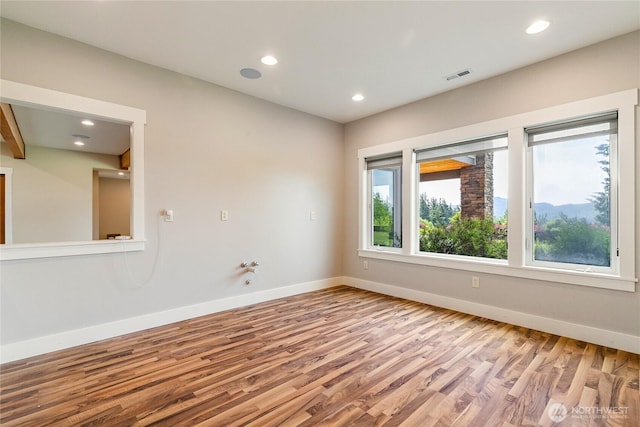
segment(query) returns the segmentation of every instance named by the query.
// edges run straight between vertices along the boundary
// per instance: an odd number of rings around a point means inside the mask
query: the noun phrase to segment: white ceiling
[[[13,104],[12,109],[17,123],[20,130],[20,134],[27,148],[28,157],[28,146],[37,146],[60,149],[115,155],[121,155],[130,147],[130,126],[124,124],[91,118],[95,126],[85,126],[80,122],[87,117],[71,113],[48,109],[41,109],[22,106]],[[81,147],[74,145],[75,140],[82,140],[86,144]]]
[[[3,1],[1,12],[3,17],[96,46],[132,58],[198,78],[279,104],[344,123],[499,74],[635,30],[640,29],[640,1],[496,1],[414,1],[316,1],[306,2],[128,1]],[[531,22],[541,17],[552,23],[546,32],[531,36],[523,32]],[[239,71],[247,66],[262,71],[262,79],[251,80],[241,77]],[[470,75],[449,82],[443,77],[468,68],[473,71]],[[281,61],[275,66],[261,65],[260,57],[270,53]],[[357,92],[364,93],[365,101],[354,103],[350,97]]]

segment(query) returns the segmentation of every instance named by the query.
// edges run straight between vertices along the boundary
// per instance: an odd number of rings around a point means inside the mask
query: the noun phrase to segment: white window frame
[[[366,208],[367,216],[367,234],[365,246],[370,249],[389,250],[387,251],[399,252],[402,247],[394,247],[378,246],[374,245],[373,215],[374,211],[373,202],[373,185],[372,172],[376,169],[382,169],[399,168],[399,173],[394,173],[393,184],[394,188],[393,195],[393,201],[394,211],[393,215],[394,227],[394,234],[398,234],[402,240],[402,228],[403,222],[402,213],[404,210],[402,203],[403,199],[402,180],[402,175],[403,165],[394,165],[387,168],[381,167],[369,169],[367,163],[368,159],[365,159],[367,198]],[[389,156],[391,158],[400,157],[399,153],[395,153],[395,155]],[[398,229],[399,233],[396,232]]]
[[[538,260],[535,259],[534,223],[534,206],[535,201],[533,193],[534,185],[533,148],[527,141],[527,174],[526,181],[527,193],[526,226],[527,234],[525,248],[527,265],[562,270],[570,270],[592,272],[616,275],[619,270],[619,262],[618,245],[619,231],[617,218],[620,210],[618,204],[618,172],[619,168],[618,143],[616,136],[616,141],[610,145],[609,159],[610,177],[610,207],[611,211],[610,228],[610,253],[609,260],[610,264],[608,267]],[[567,120],[556,124],[562,125],[573,120]]]
[[[634,292],[637,281],[635,269],[635,144],[636,138],[635,117],[638,100],[638,88],[623,91],[462,127],[365,148],[358,150],[359,173],[359,243],[358,254],[362,257],[446,268],[568,284]],[[527,151],[528,147],[525,128],[538,124],[556,122],[603,113],[609,111],[618,111],[618,157],[617,190],[618,200],[625,203],[624,209],[618,208],[617,228],[624,231],[618,233],[619,267],[617,272],[605,273],[551,268],[528,263],[525,247],[528,231],[525,205],[527,198]],[[415,150],[446,145],[453,142],[480,138],[506,132],[508,136],[509,179],[508,200],[509,205],[508,216],[508,260],[497,260],[474,257],[419,252],[417,196],[418,181]],[[367,245],[368,232],[367,205],[369,199],[366,158],[399,152],[403,153],[402,184],[403,212],[403,244],[400,251],[377,247],[373,249]]]
[[[394,236],[402,236],[402,194],[401,187],[402,173],[401,166],[393,166],[384,170],[393,169],[398,169],[394,171],[393,182],[393,225]],[[375,169],[368,170],[368,191],[369,189],[368,218],[369,223],[368,228],[369,235],[368,238],[368,246],[373,248],[400,249],[397,247],[391,247],[374,245],[374,229],[373,220],[374,216],[373,197],[373,179],[372,174]]]
[[[497,151],[508,150],[508,136],[506,132],[499,134],[486,136],[469,140],[455,142],[444,145],[442,151],[433,156],[434,159],[468,155],[474,155],[481,152],[488,153],[493,153]],[[419,201],[420,196],[419,191],[420,178],[419,174],[421,153],[418,149],[416,152],[416,162],[413,166],[416,170],[416,192],[414,196],[416,203],[416,218],[420,222]],[[438,254],[433,252],[420,251],[420,243],[418,237],[417,246],[417,251],[421,254]],[[465,259],[469,257],[463,255],[449,254],[442,254],[446,256],[459,256]],[[431,157],[427,150],[422,150],[426,157]],[[506,138],[507,145],[499,141]],[[485,259],[482,256],[477,259]],[[448,153],[443,156],[439,154]],[[438,147],[429,147],[431,149]],[[494,258],[485,258],[489,260]]]

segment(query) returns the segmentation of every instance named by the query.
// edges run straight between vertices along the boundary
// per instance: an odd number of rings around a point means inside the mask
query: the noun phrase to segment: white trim
[[[7,344],[0,346],[0,363],[4,363],[84,344],[93,342],[172,323],[226,310],[299,294],[337,286],[343,283],[343,278],[339,277],[308,282],[209,301],[202,303],[115,321],[111,322]]]
[[[146,111],[131,107],[52,90],[0,79],[1,95],[2,102],[25,106],[56,110],[60,109],[72,112],[81,112],[85,116],[105,119],[130,125],[131,138],[130,142],[131,158],[131,169],[130,178],[132,195],[131,206],[131,234],[134,240],[127,245],[125,251],[144,250],[145,233],[144,216],[144,133],[146,122]],[[103,241],[89,241],[85,242],[64,242],[3,245],[0,249],[0,260],[67,256],[116,252],[123,251],[122,246],[113,251],[113,244]]]
[[[13,244],[9,247],[0,249],[0,261],[26,259],[57,257],[111,253],[117,253],[139,251],[145,250],[145,242],[138,240],[95,240],[97,241],[61,242],[42,243],[32,244]]]
[[[526,224],[528,220],[527,214],[530,210],[525,208],[525,198],[524,185],[515,185],[515,183],[525,183],[526,162],[525,149],[526,144],[525,135],[522,128],[521,127],[508,129],[508,140],[517,142],[509,145],[508,152],[508,175],[509,181],[508,190],[508,203],[507,218],[509,227],[507,239],[508,239],[509,256],[510,262],[514,265],[525,265],[526,241]]]
[[[12,202],[12,184],[13,168],[0,167],[0,174],[5,174],[5,240],[5,244],[11,244],[13,241],[12,232],[13,228],[12,217],[12,209],[13,211]]]
[[[636,108],[638,91],[634,90],[634,95],[636,96],[634,106],[628,105],[618,110],[618,139],[617,143],[618,155],[618,174],[617,178],[618,198],[618,221],[617,225],[620,231],[618,235],[618,247],[620,252],[619,269],[621,277],[628,277],[636,275],[634,257],[628,257],[636,250],[640,250],[640,247],[636,248],[636,229],[638,212],[634,210],[639,200],[635,200],[636,190],[635,186],[636,180],[636,154],[635,150],[640,135],[636,135]],[[621,262],[623,257],[631,258],[631,262]],[[622,207],[619,201],[626,201],[626,206]],[[635,260],[639,254],[635,252]]]
[[[418,249],[419,243],[418,238],[419,210],[417,200],[413,195],[418,193],[417,188],[419,179],[416,164],[416,154],[412,149],[406,148],[403,151],[402,190],[402,198],[400,201],[400,207],[402,210],[403,219],[401,236],[402,242],[402,253],[406,255],[411,255],[414,251]]]
[[[640,354],[640,336],[636,336],[622,333],[564,321],[473,302],[387,284],[349,277],[344,277],[344,284],[353,287],[383,294],[407,299],[482,317],[511,324],[571,338],[609,347]]]
[[[508,265],[506,261],[486,258],[472,257],[444,254],[425,254],[425,253],[406,255],[384,250],[359,250],[357,254],[361,257],[443,268],[492,274],[581,286],[585,286],[629,292],[635,292],[637,279],[632,277],[628,278],[585,271],[575,271],[548,269],[536,266],[516,266]]]
[[[365,197],[359,197],[358,210],[358,224],[366,224],[366,232],[359,232],[359,243],[358,247],[361,248],[368,247],[368,242],[372,241],[371,236],[372,231],[370,226],[370,222],[368,218],[370,211],[369,205],[370,205],[372,197],[369,184],[369,173],[367,169],[366,160],[363,156],[358,159],[358,169],[360,172],[358,176],[358,186],[359,190],[358,194],[365,194]]]

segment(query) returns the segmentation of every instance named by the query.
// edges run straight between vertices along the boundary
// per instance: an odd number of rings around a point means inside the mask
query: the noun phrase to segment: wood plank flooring
[[[640,426],[639,355],[348,287],[338,287],[223,312],[2,365],[0,369],[0,426],[149,426],[421,426]]]

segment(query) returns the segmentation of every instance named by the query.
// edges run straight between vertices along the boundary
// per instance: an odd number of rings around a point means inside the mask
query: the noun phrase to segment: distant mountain
[[[499,197],[494,197],[494,218],[500,218],[503,216],[507,209],[507,199],[506,199]]]
[[[566,204],[557,206],[547,203],[535,203],[535,212],[539,217],[546,216],[547,220],[558,218],[562,213],[571,218],[573,217],[584,218],[589,222],[594,221],[597,214],[597,212],[593,203],[589,202],[590,203],[574,204]],[[507,209],[507,200],[499,197],[494,197],[494,217],[499,218],[503,216]]]
[[[540,218],[544,216],[549,220],[559,217],[562,213],[571,218],[575,217],[580,218],[584,218],[589,222],[594,222],[597,212],[593,203],[570,204],[555,206],[548,203],[535,203],[535,209],[536,215]]]

